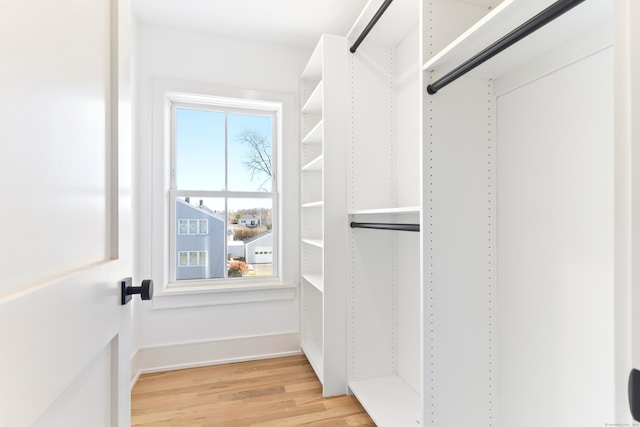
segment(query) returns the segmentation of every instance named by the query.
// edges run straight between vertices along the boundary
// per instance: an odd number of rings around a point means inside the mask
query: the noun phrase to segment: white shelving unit
[[[370,34],[349,59],[350,106],[347,202],[349,221],[384,223],[420,223],[421,201],[421,90],[422,72],[419,17],[420,0],[393,2]],[[358,399],[378,426],[416,426],[421,418],[422,383],[421,374],[421,287],[420,233],[414,232],[364,229],[350,229],[348,265],[348,388]],[[381,2],[370,2],[348,35],[350,42],[354,41],[379,7]]]
[[[595,421],[629,422],[628,414],[613,402],[616,395],[623,395],[628,368],[616,365],[614,355],[625,352],[624,340],[614,348],[607,340],[614,335],[614,320],[622,325],[630,319],[622,304],[625,284],[615,282],[629,266],[629,253],[622,236],[628,227],[614,218],[614,212],[627,209],[629,176],[613,170],[614,164],[626,171],[623,156],[614,159],[614,80],[617,86],[616,109],[627,112],[629,86],[614,77],[613,54],[612,1],[591,0],[579,6],[433,95],[426,94],[425,87],[552,4],[554,0],[420,0],[393,3],[349,61],[349,109],[347,167],[347,218],[359,222],[420,223],[421,232],[349,229],[347,317],[347,374],[349,387],[378,426],[455,425],[517,426],[558,425],[586,425]],[[382,0],[370,1],[347,37],[352,43],[380,6]],[[617,31],[621,49],[629,49],[629,32]],[[617,144],[617,153],[625,153],[629,138]],[[620,2],[617,22],[629,15]],[[615,131],[628,136],[622,127]]]
[[[345,150],[346,66],[347,45],[344,37],[323,35],[302,74],[300,91],[302,108],[300,113],[301,133],[301,232],[302,240],[301,271],[301,334],[302,348],[323,385],[323,396],[329,396],[347,393],[346,377],[345,278],[346,237],[345,174]]]
[[[384,0],[371,0],[345,39],[323,36],[302,77],[302,304],[302,346],[329,396],[352,391],[378,426],[454,425],[513,426],[521,427],[629,423],[628,408],[614,399],[626,393],[630,338],[615,328],[629,328],[631,249],[629,242],[632,195],[628,154],[632,145],[628,126],[634,100],[629,69],[633,69],[632,14],[640,15],[629,1],[591,0],[585,2],[434,94],[428,95],[425,87],[552,4],[554,0],[408,0],[392,3],[354,55],[345,53]],[[348,228],[350,222],[420,224],[420,232]]]

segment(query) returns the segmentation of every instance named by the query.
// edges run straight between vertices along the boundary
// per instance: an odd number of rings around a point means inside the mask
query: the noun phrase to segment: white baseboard
[[[132,389],[141,374],[205,366],[295,355],[301,353],[299,332],[238,337],[204,341],[177,343],[139,348],[132,357],[131,364],[131,370],[132,376],[131,385]]]

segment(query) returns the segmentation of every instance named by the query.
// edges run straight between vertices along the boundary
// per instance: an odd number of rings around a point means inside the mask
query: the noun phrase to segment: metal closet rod
[[[408,224],[386,223],[367,223],[351,222],[350,225],[351,228],[381,229],[389,230],[404,231],[409,231],[420,232],[420,224]]]
[[[360,35],[354,43],[349,49],[351,53],[355,53],[357,49],[362,42],[366,37],[377,22],[384,13],[393,0],[385,0],[376,13],[364,29]]]
[[[459,78],[499,53],[562,15],[586,0],[561,0],[554,3],[550,6],[477,54],[433,83],[427,86],[427,92],[432,95],[436,93],[445,86]]]

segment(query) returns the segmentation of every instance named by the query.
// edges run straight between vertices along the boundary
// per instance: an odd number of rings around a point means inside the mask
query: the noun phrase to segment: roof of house
[[[212,210],[204,205],[194,205],[185,201],[180,199],[176,199],[176,201],[195,210],[199,211],[217,220],[224,222],[225,220],[225,215]]]
[[[247,244],[251,243],[266,237],[271,234],[271,231],[265,231],[251,238],[244,240],[244,243]]]

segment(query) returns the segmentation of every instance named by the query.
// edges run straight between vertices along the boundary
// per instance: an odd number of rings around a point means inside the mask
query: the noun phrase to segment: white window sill
[[[205,282],[201,284],[191,282],[188,286],[180,284],[170,284],[154,294],[152,301],[152,309],[166,309],[235,304],[288,300],[296,297],[297,285],[284,283],[277,280],[263,281],[252,280],[232,284],[212,285]]]

